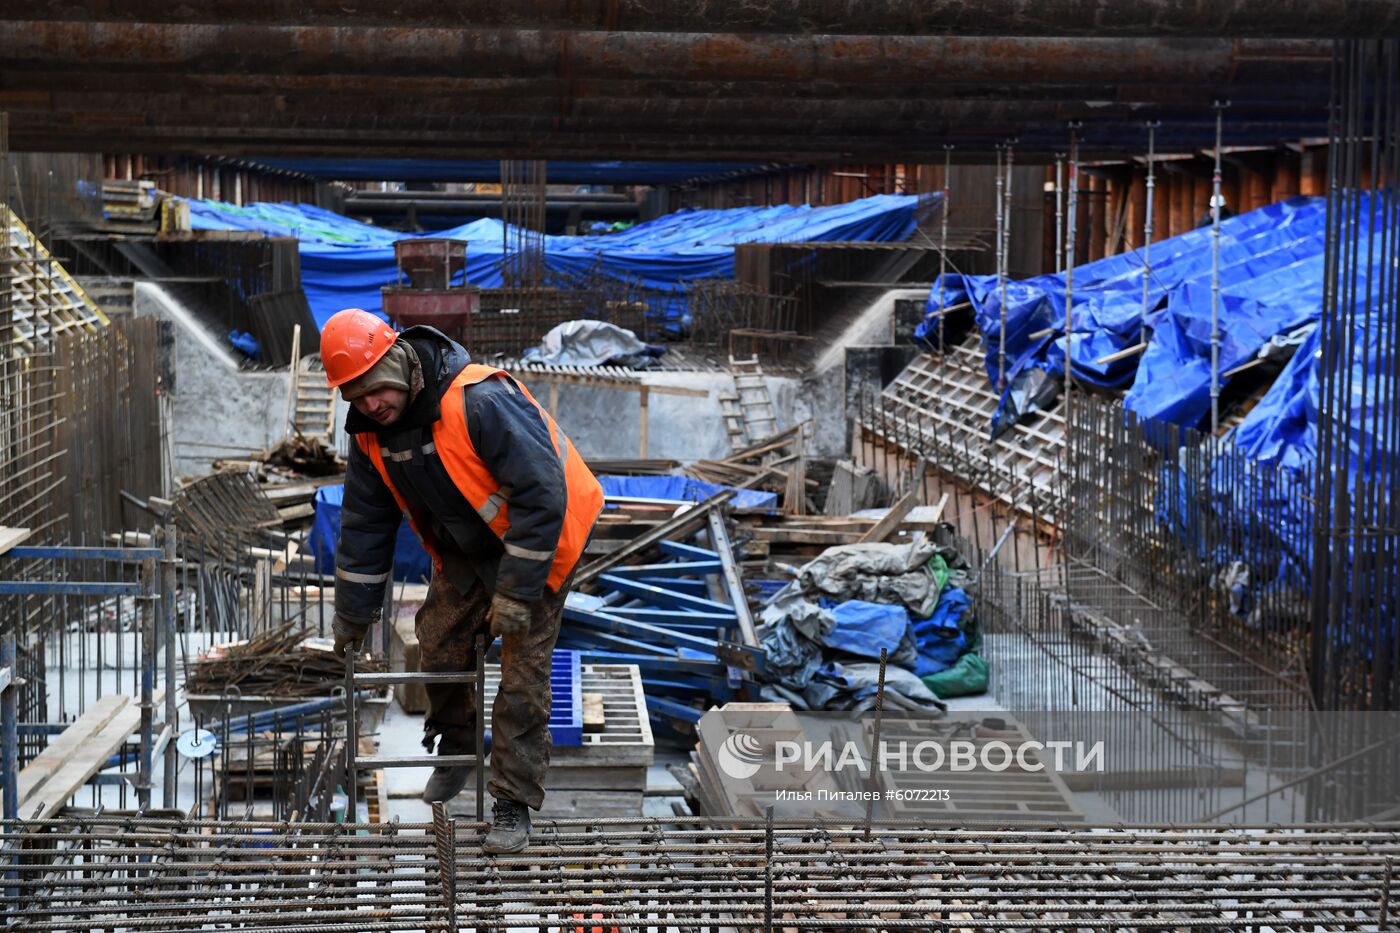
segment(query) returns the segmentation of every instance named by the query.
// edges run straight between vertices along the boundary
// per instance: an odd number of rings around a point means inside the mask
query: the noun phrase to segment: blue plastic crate
[[[549,722],[549,727],[553,744],[557,746],[581,746],[583,733],[582,710],[581,665],[579,653],[569,650],[558,649],[553,652],[551,676],[552,707]]]

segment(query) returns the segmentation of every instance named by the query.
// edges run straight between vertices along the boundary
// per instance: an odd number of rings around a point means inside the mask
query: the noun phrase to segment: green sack
[[[982,694],[986,692],[988,684],[988,667],[986,661],[978,654],[969,651],[963,654],[953,666],[940,672],[922,677],[923,683],[940,698],[949,698]]]

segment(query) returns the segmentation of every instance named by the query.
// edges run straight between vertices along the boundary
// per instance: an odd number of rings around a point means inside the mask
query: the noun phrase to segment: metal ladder
[[[485,746],[484,726],[486,642],[484,636],[477,636],[475,656],[475,671],[455,672],[408,672],[360,673],[355,671],[355,653],[347,650],[345,662],[345,699],[347,714],[347,775],[348,813],[352,821],[356,818],[358,798],[358,772],[369,769],[456,766],[471,766],[476,768],[476,817],[478,822],[485,822],[485,759],[482,751]],[[475,708],[476,754],[462,755],[363,756],[359,754],[356,692],[359,687],[409,683],[426,684],[462,683],[475,685],[476,699]]]

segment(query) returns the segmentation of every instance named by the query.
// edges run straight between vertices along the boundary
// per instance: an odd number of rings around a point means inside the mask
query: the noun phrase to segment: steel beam
[[[692,138],[562,139],[459,139],[449,142],[377,138],[368,134],[321,139],[309,134],[256,136],[246,133],[142,133],[129,128],[110,128],[104,131],[32,132],[11,135],[11,150],[39,152],[125,152],[256,159],[260,156],[413,159],[498,159],[504,157],[567,159],[617,159],[667,161],[751,162],[758,160],[785,163],[836,165],[859,161],[933,163],[942,157],[942,144],[957,143],[960,164],[983,164],[994,143],[1008,135],[942,135],[900,140],[818,139],[713,139],[699,143]],[[1124,142],[1135,127],[1113,124],[1103,128],[1102,137],[1084,144],[1085,159],[1120,159],[1137,154],[1141,148]],[[1062,133],[1021,133],[1018,148],[1023,164],[1047,162],[1063,147]],[[1277,145],[1286,140],[1325,133],[1325,125],[1309,126],[1239,137],[1260,144]],[[1199,136],[1179,135],[1162,138],[1161,151],[1190,151],[1204,144]]]
[[[403,95],[368,95],[321,92],[270,96],[266,108],[255,107],[260,97],[249,94],[150,94],[126,92],[0,92],[0,104],[14,114],[148,114],[169,122],[251,116],[232,103],[283,119],[354,119],[365,123],[397,120],[424,125],[445,120],[529,118],[565,126],[607,121],[652,125],[661,120],[681,125],[723,121],[840,122],[875,124],[907,124],[919,121],[1104,119],[1109,118],[1202,121],[1210,114],[1209,101],[1201,98],[1165,102],[1068,99],[955,100],[941,97],[892,99],[828,98],[794,100],[780,94],[773,97],[652,96],[635,98],[491,97],[426,94],[405,108]],[[1302,93],[1289,100],[1232,101],[1232,113],[1245,120],[1319,113],[1326,99]]]
[[[152,73],[248,74],[447,75],[488,78],[501,76],[547,78],[835,81],[874,83],[897,81],[1023,82],[1035,84],[1113,82],[1228,82],[1241,75],[1296,81],[1299,67],[1330,64],[1330,45],[1313,40],[1196,40],[926,36],[705,34],[515,31],[450,28],[359,29],[346,27],[0,21],[0,59],[13,69],[52,68],[56,53],[76,72],[119,67]]]
[[[172,23],[301,24],[305,25],[593,30],[703,33],[713,31],[790,34],[1098,36],[1143,37],[1333,37],[1368,38],[1400,32],[1400,6],[1386,0],[1212,0],[1206,3],[1177,0],[981,0],[974,4],[961,0],[751,0],[742,4],[656,3],[649,0],[528,0],[470,0],[454,4],[431,0],[396,0],[392,5],[355,0],[202,0],[198,3],[169,3],[162,0],[133,0],[98,4],[69,0],[33,0],[6,12],[12,19]]]
[[[916,81],[907,77],[891,82],[680,80],[653,79],[595,80],[572,75],[540,78],[315,74],[180,74],[148,72],[122,68],[77,71],[48,64],[40,68],[12,69],[0,60],[0,106],[52,108],[59,94],[133,94],[157,100],[162,95],[186,98],[239,95],[317,95],[349,100],[393,100],[402,108],[402,99],[551,102],[564,109],[579,101],[598,99],[636,101],[774,99],[827,101],[1022,100],[1089,100],[1125,103],[1196,104],[1227,95],[1233,102],[1327,103],[1328,77],[1324,64],[1304,62],[1289,83],[1234,74],[1228,80],[1197,83],[1179,79],[1168,83],[1138,81],[1073,83]]]

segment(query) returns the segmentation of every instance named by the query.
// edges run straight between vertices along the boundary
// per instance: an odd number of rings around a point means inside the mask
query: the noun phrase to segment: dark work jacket
[[[397,422],[384,428],[351,407],[345,426],[348,434],[374,433],[392,483],[416,513],[425,517],[443,563],[443,574],[464,595],[478,580],[491,594],[497,591],[529,603],[542,598],[551,563],[507,555],[501,542],[455,485],[436,453],[422,453],[432,440],[432,426],[439,419],[442,395],[470,360],[466,349],[434,328],[416,325],[399,335],[413,347],[422,365],[424,387]],[[546,423],[532,403],[498,376],[462,388],[468,433],[474,449],[492,475],[506,488],[511,527],[507,540],[525,549],[551,554],[556,550],[567,505],[566,479]],[[349,623],[367,625],[377,620],[391,570],[395,539],[403,516],[387,484],[358,444],[351,444],[336,557],[335,611]]]

